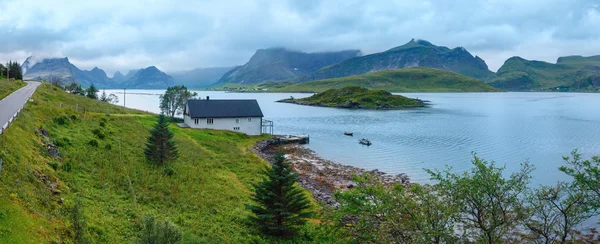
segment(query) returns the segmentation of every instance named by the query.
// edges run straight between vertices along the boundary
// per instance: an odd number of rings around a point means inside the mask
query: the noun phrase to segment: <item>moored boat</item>
[[[345,130],[344,135],[349,136],[353,136],[353,133],[351,132],[346,132]]]
[[[359,140],[359,143],[365,145],[370,146],[372,143],[371,144],[370,140],[363,138]]]

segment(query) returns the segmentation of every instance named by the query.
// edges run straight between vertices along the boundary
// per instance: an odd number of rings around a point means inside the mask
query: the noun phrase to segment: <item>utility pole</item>
[[[124,88],[124,94],[123,92],[124,96],[124,107],[126,107],[126,88]]]

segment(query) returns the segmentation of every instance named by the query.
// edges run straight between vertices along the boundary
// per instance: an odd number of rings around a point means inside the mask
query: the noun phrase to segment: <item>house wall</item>
[[[195,119],[190,118],[187,114],[184,118],[184,123],[192,128],[205,129],[227,130],[231,131],[240,132],[244,133],[248,135],[261,135],[262,129],[262,117],[251,117],[251,122],[248,121],[248,117],[232,118],[213,118],[213,124],[207,124],[207,118],[198,118],[198,124],[195,123]],[[239,130],[234,130],[234,127],[239,127]],[[239,123],[236,123],[236,119],[239,119]]]

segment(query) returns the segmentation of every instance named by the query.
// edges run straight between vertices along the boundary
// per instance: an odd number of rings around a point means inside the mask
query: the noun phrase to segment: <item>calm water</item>
[[[416,182],[428,181],[428,176],[422,168],[443,168],[447,165],[452,166],[455,171],[463,171],[471,168],[472,151],[487,160],[493,160],[500,164],[506,164],[508,173],[519,169],[520,163],[527,160],[536,166],[533,176],[533,184],[551,184],[560,179],[568,179],[557,168],[563,163],[562,158],[577,148],[586,158],[600,153],[600,94],[562,93],[411,93],[402,95],[433,101],[430,108],[395,111],[367,111],[311,107],[273,102],[290,96],[303,97],[310,94],[282,94],[207,92],[201,91],[200,96],[209,96],[213,99],[257,99],[266,118],[275,122],[274,132],[278,134],[310,134],[311,142],[308,146],[324,158],[337,162],[369,169],[377,169],[390,173],[406,173]],[[164,91],[150,90],[133,90],[128,92],[156,94],[152,95],[127,94],[127,106],[158,113],[158,95]],[[358,138],[369,138],[373,144],[369,147],[358,144]],[[354,137],[343,136],[343,131],[354,131]],[[123,95],[117,93],[123,105]]]

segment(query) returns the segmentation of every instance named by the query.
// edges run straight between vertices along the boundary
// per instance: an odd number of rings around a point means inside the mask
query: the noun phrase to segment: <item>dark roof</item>
[[[263,117],[263,114],[256,100],[214,100],[188,100],[189,114],[191,118],[220,118],[243,117]]]

